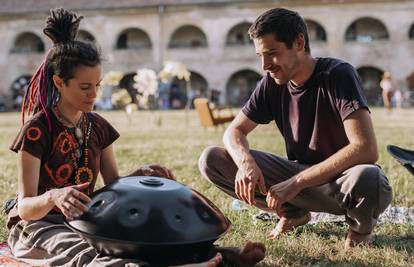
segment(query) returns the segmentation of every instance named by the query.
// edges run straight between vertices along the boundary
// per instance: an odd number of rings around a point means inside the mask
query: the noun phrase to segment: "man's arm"
[[[225,147],[228,152],[237,166],[238,170],[235,181],[235,192],[238,197],[250,204],[255,204],[254,195],[256,184],[258,184],[260,191],[264,194],[266,194],[266,189],[263,175],[250,152],[247,136],[258,124],[248,118],[243,112],[239,112],[239,113],[224,133],[223,140]]]
[[[281,205],[295,197],[301,191],[306,188],[316,186],[330,182],[341,173],[351,167],[360,164],[372,164],[376,162],[378,158],[377,144],[371,119],[368,111],[362,108],[350,114],[344,121],[344,125],[345,131],[350,143],[325,160],[306,169],[288,180],[271,187],[268,194],[267,200],[269,207],[280,211]]]

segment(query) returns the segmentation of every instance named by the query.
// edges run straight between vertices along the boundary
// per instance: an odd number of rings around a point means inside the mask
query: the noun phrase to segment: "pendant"
[[[78,140],[83,139],[83,134],[81,128],[77,127],[75,129],[75,134]]]
[[[77,157],[79,159],[81,157],[82,153],[83,152],[79,149],[76,149],[75,152],[76,159]]]
[[[93,179],[93,173],[91,169],[86,167],[82,167],[77,170],[77,171],[75,179],[77,184],[81,184],[87,182],[91,182]]]

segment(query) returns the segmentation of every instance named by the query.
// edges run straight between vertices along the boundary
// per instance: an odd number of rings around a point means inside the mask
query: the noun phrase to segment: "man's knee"
[[[355,167],[352,173],[352,182],[354,186],[352,191],[360,197],[364,197],[371,202],[379,206],[380,212],[382,212],[390,203],[392,199],[392,190],[390,186],[386,177],[383,172],[378,166],[374,165],[359,165]]]
[[[203,175],[205,174],[207,169],[210,169],[216,167],[219,161],[219,158],[222,158],[224,153],[226,153],[224,149],[220,147],[214,146],[210,146],[206,148],[205,148],[200,156],[198,163],[199,169]]]

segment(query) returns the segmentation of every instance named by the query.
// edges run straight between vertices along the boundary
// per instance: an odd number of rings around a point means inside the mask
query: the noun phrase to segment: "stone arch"
[[[189,96],[190,101],[196,97],[201,97],[199,96],[206,97],[207,95],[208,87],[208,83],[204,76],[199,73],[194,71],[190,71],[191,75],[190,77],[191,95],[187,95],[187,82],[183,79],[179,80],[178,78],[174,78],[171,83],[169,97],[169,106],[173,108],[184,108]]]
[[[410,40],[414,40],[414,23],[413,23],[410,28],[409,31],[408,35]]]
[[[40,53],[45,51],[45,46],[41,38],[37,35],[31,32],[23,32],[25,33],[20,33],[16,38],[13,45],[11,52],[14,53]]]
[[[192,48],[207,47],[207,39],[205,33],[199,28],[195,26],[191,25],[182,26],[175,30],[171,36],[168,46],[170,48]]]
[[[26,90],[31,78],[31,75],[27,74],[22,74],[24,75],[21,75],[13,81],[10,87],[11,94],[13,103],[13,109],[18,110],[20,110]]]
[[[309,38],[309,39],[311,42],[318,41],[326,42],[327,40],[327,35],[326,31],[322,25],[316,21],[309,19],[305,19],[305,20],[307,27]]]
[[[76,39],[84,41],[92,42],[96,42],[96,40],[95,38],[89,31],[85,30],[79,30],[77,34]]]
[[[248,99],[255,88],[258,82],[263,76],[253,70],[247,69],[242,69],[232,74],[228,80],[226,86],[226,98],[227,104],[234,106],[242,106]]]
[[[381,90],[380,85],[381,77],[384,71],[376,67],[372,66],[362,66],[357,69],[357,71],[361,79],[365,96],[366,96],[367,100],[370,105],[379,105],[382,103]]]
[[[148,34],[144,31],[140,29],[136,28],[127,28],[120,33],[116,43],[116,49],[150,49],[152,46],[151,41]]]
[[[246,22],[242,22],[232,27],[227,34],[226,43],[227,46],[242,46],[253,45],[253,41],[249,38],[248,31],[252,23]]]
[[[388,31],[386,27],[380,20],[373,18],[368,17],[364,17],[356,20],[349,25],[345,33],[345,41],[373,42],[372,41],[388,39],[389,35]]]

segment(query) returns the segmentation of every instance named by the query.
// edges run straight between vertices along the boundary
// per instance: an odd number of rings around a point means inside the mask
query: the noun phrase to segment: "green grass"
[[[127,174],[142,164],[151,163],[160,163],[172,169],[180,181],[205,194],[229,217],[233,225],[230,232],[220,240],[219,244],[227,246],[240,246],[247,240],[258,240],[266,243],[268,254],[261,266],[414,266],[414,225],[383,224],[376,228],[375,248],[357,248],[348,253],[343,250],[346,227],[333,224],[323,223],[303,227],[296,232],[273,241],[266,240],[266,234],[274,227],[273,223],[260,222],[254,223],[250,217],[258,211],[253,208],[241,213],[230,210],[231,199],[200,177],[197,165],[198,156],[207,145],[222,145],[221,137],[225,128],[209,129],[205,130],[199,126],[198,119],[194,111],[186,113],[182,111],[155,112],[139,111],[134,113],[130,124],[124,112],[115,112],[101,113],[120,131],[121,137],[115,144],[116,155],[121,175]],[[393,205],[410,207],[414,206],[414,178],[386,153],[386,144],[393,144],[414,149],[414,109],[394,111],[390,114],[385,110],[373,108],[372,112],[380,153],[379,163],[389,178],[394,191]],[[17,184],[16,155],[8,149],[19,128],[19,113],[0,113],[0,202],[15,195]],[[284,155],[284,144],[274,124],[258,127],[249,137],[250,147]],[[7,232],[4,225],[5,217],[0,215],[0,240],[6,240]]]

